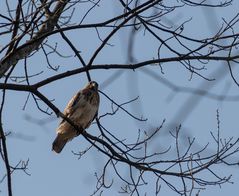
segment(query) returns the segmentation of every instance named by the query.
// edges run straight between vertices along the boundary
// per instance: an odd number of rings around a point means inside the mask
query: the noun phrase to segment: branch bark
[[[42,35],[52,32],[58,21],[65,7],[69,1],[70,0],[58,0],[58,1],[53,10],[53,11],[46,14],[46,19],[45,21],[37,33],[28,41],[14,50],[14,49],[10,51],[1,59],[0,64],[0,77],[3,77],[5,73],[9,70],[10,67],[15,66],[18,62],[18,61],[27,57],[34,51],[38,49],[39,45],[43,42],[44,38],[38,38],[41,37],[45,37]]]

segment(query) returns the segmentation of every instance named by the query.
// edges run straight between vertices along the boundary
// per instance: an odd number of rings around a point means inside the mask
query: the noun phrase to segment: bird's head
[[[98,89],[98,83],[94,81],[90,81],[87,85],[87,89],[88,87],[89,89],[97,91]]]

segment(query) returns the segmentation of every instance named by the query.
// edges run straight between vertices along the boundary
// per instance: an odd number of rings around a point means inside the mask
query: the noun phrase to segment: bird
[[[98,91],[98,86],[97,82],[91,80],[88,84],[75,95],[74,95],[68,103],[63,113],[66,117],[67,117],[76,125],[84,130],[89,127],[91,123],[96,117],[97,116],[99,107],[100,99]],[[65,120],[63,119],[60,123],[56,131],[57,135],[52,145],[52,150],[56,152],[56,153],[60,153],[64,147],[67,142],[71,140],[75,137],[79,135],[79,132],[70,124]]]

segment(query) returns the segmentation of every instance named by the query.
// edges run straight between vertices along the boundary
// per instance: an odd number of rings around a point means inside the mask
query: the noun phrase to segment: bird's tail
[[[62,138],[60,134],[58,134],[52,145],[52,150],[56,152],[56,153],[60,153],[64,147],[68,140],[64,138]]]

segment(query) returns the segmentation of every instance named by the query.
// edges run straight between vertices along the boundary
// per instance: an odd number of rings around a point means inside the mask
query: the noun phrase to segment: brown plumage
[[[98,83],[91,81],[70,100],[67,106],[64,111],[64,115],[74,122],[77,126],[81,127],[84,129],[88,128],[96,116],[98,111],[99,105]],[[57,136],[52,145],[52,150],[53,150],[58,153],[60,153],[64,147],[67,142],[77,136],[78,136],[77,132],[67,121],[63,120],[62,120],[57,129]]]

